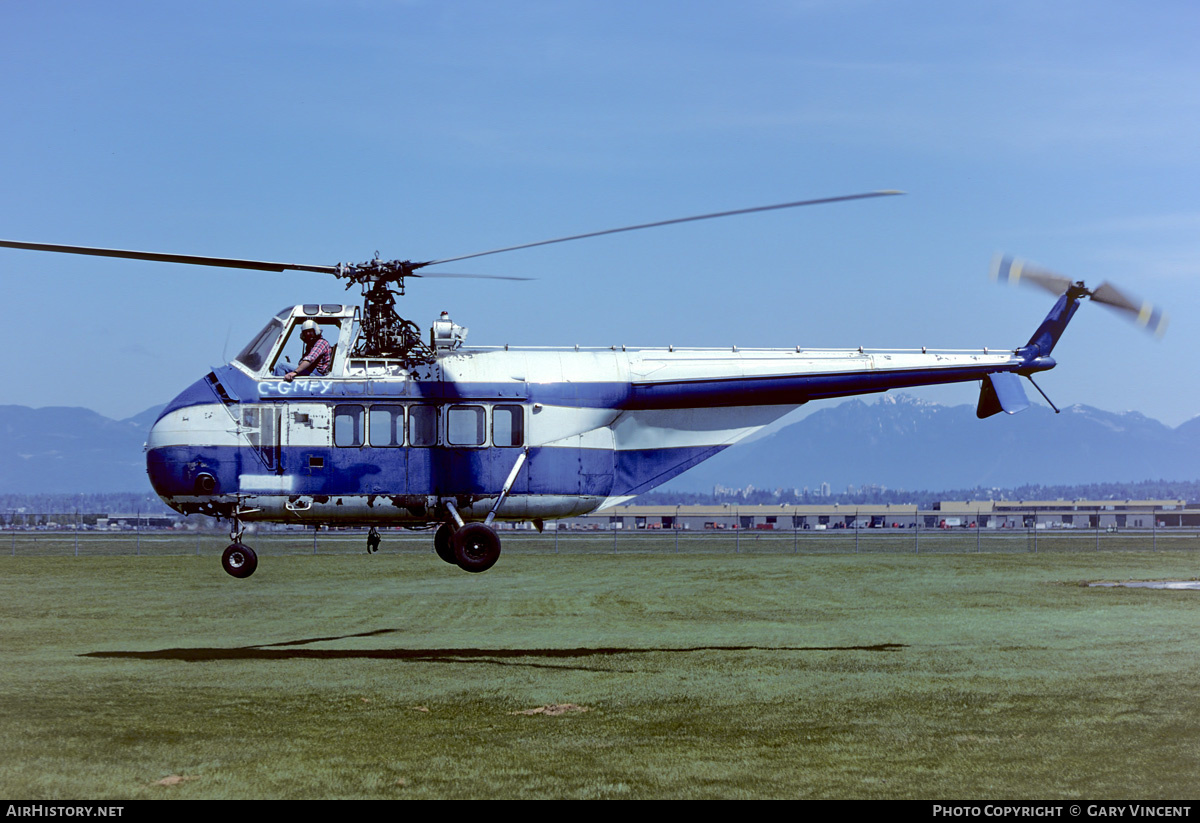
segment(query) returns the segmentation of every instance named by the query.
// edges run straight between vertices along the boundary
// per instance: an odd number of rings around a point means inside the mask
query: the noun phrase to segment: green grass
[[[1067,798],[1188,798],[1200,795],[1200,619],[1200,592],[1085,587],[1087,580],[1194,578],[1200,557],[1190,551],[1096,551],[920,553],[889,548],[866,556],[739,549],[673,552],[667,543],[561,551],[507,536],[500,564],[484,575],[468,575],[388,535],[380,555],[322,553],[312,557],[310,540],[253,538],[263,549],[258,573],[242,582],[223,574],[213,554],[219,540],[184,538],[155,556],[8,556],[0,564],[0,796],[43,799],[230,798],[654,797]],[[554,716],[516,712],[565,702],[588,709]],[[169,787],[156,782],[172,775],[191,779]]]
[[[1110,533],[1087,530],[1016,530],[924,529],[844,530],[819,531],[671,531],[643,530],[546,532],[502,531],[505,554],[617,554],[644,553],[730,554],[1015,553],[1182,550],[1200,550],[1200,531],[1189,529],[1123,531]],[[146,556],[219,555],[230,541],[224,532],[189,532],[149,531],[141,535],[130,532],[0,531],[0,556],[83,556],[137,555]],[[365,531],[247,532],[244,539],[261,555],[361,554],[365,546]],[[430,553],[433,533],[390,530],[383,532],[383,553]]]

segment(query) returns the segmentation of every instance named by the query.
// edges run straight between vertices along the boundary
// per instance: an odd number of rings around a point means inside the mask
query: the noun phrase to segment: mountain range
[[[870,403],[856,399],[816,412],[761,439],[728,449],[667,484],[670,490],[711,492],[714,486],[769,488],[818,488],[825,482],[837,493],[850,485],[874,485],[897,489],[1002,488],[1031,484],[1057,485],[1200,478],[1200,415],[1174,428],[1136,412],[1113,413],[1082,405],[1066,407],[1059,413],[1038,404],[1017,415],[999,414],[980,421],[972,405],[947,406],[895,392]]]
[[[164,406],[155,406],[133,417],[118,421],[81,407],[47,407],[35,409],[23,406],[0,406],[0,494],[79,493],[125,492],[152,493],[146,473],[143,447],[149,430]]]
[[[1060,415],[1043,406],[1033,406],[1021,414],[977,419],[972,405],[947,406],[896,393],[868,403],[858,399],[820,410],[759,440],[732,447],[667,484],[667,490],[712,492],[714,486],[772,488],[819,488],[823,482],[839,492],[849,485],[912,489],[1013,487],[1029,483],[1058,484],[1200,478],[1200,416],[1172,428],[1136,412],[1113,413],[1081,405],[1064,408]],[[125,420],[112,420],[85,408],[0,406],[0,494],[150,492],[143,456],[145,436],[162,407],[157,406]]]

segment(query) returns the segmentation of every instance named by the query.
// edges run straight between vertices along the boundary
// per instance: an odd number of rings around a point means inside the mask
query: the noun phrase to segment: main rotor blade
[[[461,256],[426,262],[423,266],[452,262],[499,253],[570,241],[642,229],[730,216],[803,206],[824,204],[902,194],[905,192],[894,190],[882,190],[865,193],[791,202],[673,219],[586,233],[495,249]]]
[[[451,278],[468,279],[482,279],[497,280],[520,281],[529,281],[537,279],[535,278],[510,276],[475,274],[465,273],[430,272],[414,272],[408,276],[416,278],[440,278],[447,279]]]
[[[45,244],[0,240],[0,247],[107,257],[163,262],[280,272],[287,270],[296,270],[335,274],[339,271],[337,266],[321,266],[175,254],[55,244]]]
[[[0,247],[29,250],[160,262],[278,272],[290,270],[332,274],[342,277],[346,267],[339,265],[312,265],[104,248],[58,244],[33,243],[20,241],[0,240]],[[895,190],[881,190],[873,192],[800,201],[707,214],[623,227],[518,245],[449,258],[413,264],[403,261],[406,276],[433,276],[452,278],[526,280],[531,278],[427,272],[423,275],[416,275],[415,270],[429,266],[522,249],[635,230],[750,213],[903,194]]]

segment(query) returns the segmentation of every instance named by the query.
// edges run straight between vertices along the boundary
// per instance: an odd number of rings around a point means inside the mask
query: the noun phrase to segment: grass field
[[[1127,551],[1106,534],[1103,552],[1066,544],[1058,551],[974,550],[974,542],[844,553],[815,553],[787,543],[685,546],[596,543],[573,549],[506,535],[502,561],[485,575],[466,575],[421,548],[385,536],[384,553],[362,555],[359,536],[341,552],[331,536],[314,557],[310,538],[255,536],[262,560],[254,577],[235,581],[218,568],[219,538],[182,537],[157,546],[143,535],[143,556],[94,549],[75,558],[71,534],[0,559],[0,796],[38,799],[567,797],[572,798],[1193,798],[1200,795],[1200,592],[1087,587],[1083,581],[1195,578],[1200,558],[1194,550]]]
[[[1187,550],[1200,551],[1200,531],[1195,529],[1096,531],[1084,529],[1038,530],[956,529],[778,530],[700,531],[644,530],[536,532],[502,530],[505,557],[517,554],[673,553],[828,554],[861,553],[1010,553]],[[146,556],[219,555],[230,541],[225,531],[178,532],[153,530],[140,534],[124,532],[19,531],[0,531],[0,553],[12,556],[73,556],[142,555]],[[355,554],[364,553],[366,530],[330,531],[285,531],[247,532],[244,540],[261,555]],[[429,553],[432,545],[432,531],[415,532],[401,529],[383,531],[384,553]]]

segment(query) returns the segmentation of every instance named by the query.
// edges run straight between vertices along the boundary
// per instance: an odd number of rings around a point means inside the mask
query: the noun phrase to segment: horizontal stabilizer
[[[977,408],[977,417],[982,419],[1003,411],[1009,414],[1015,414],[1028,408],[1030,404],[1017,374],[1008,372],[990,374],[983,380],[981,392]]]

